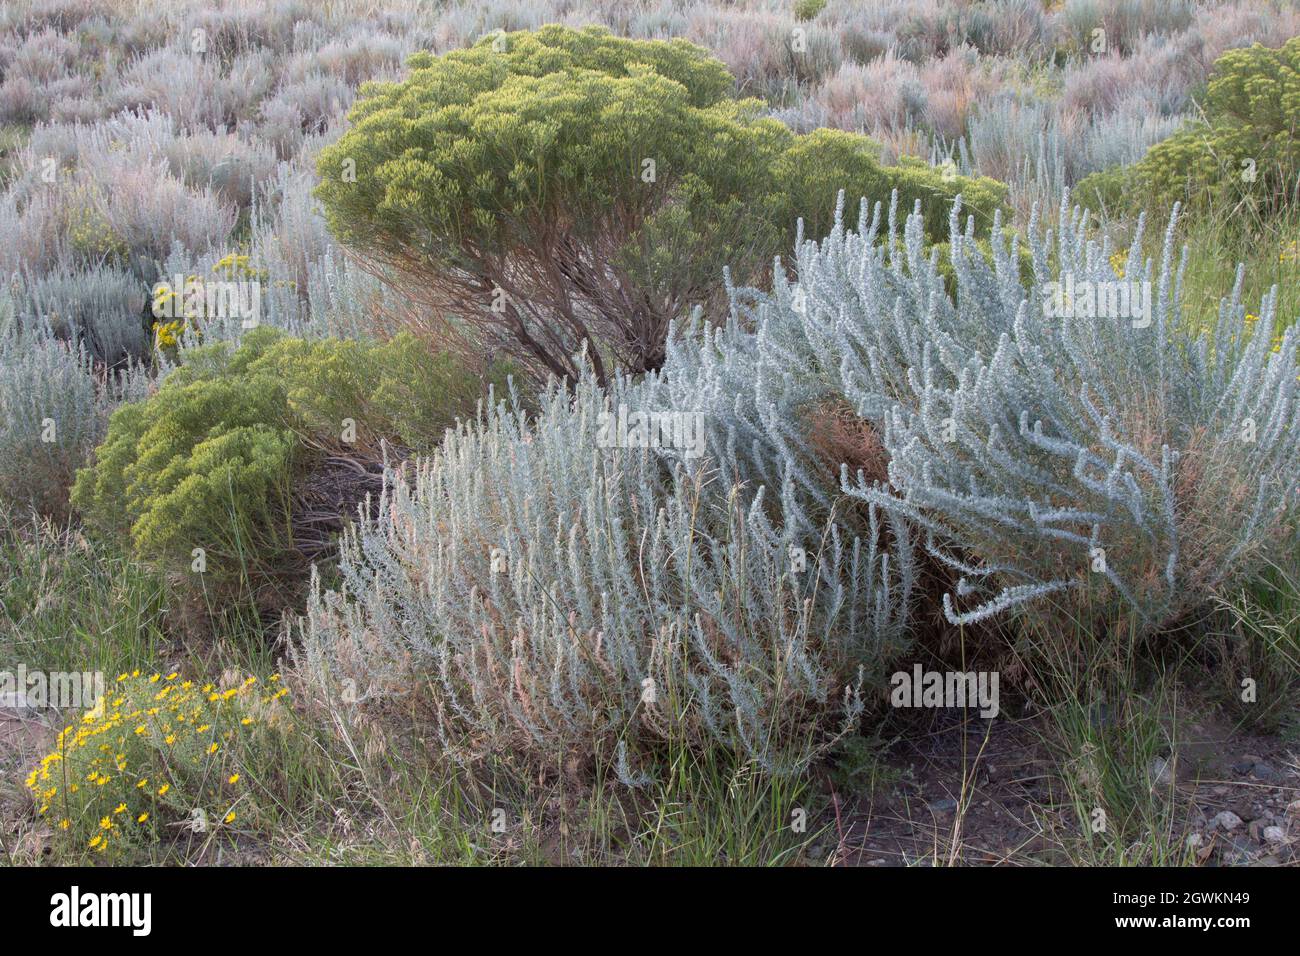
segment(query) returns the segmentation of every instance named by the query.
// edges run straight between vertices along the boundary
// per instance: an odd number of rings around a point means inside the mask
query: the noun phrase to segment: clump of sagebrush
[[[1151,148],[1135,165],[1095,173],[1080,182],[1076,192],[1082,200],[1115,214],[1127,209],[1165,210],[1180,201],[1193,215],[1212,211],[1244,224],[1278,215],[1295,202],[1300,193],[1300,40],[1297,36],[1276,50],[1260,45],[1228,51],[1216,60],[1202,107],[1204,116]]]
[[[116,374],[99,369],[82,343],[61,341],[47,325],[35,323],[25,328],[14,320],[13,306],[7,294],[0,294],[0,501],[21,512],[33,511],[58,519],[66,518],[69,490],[77,469],[86,462],[104,433],[110,411],[119,398],[142,395],[148,386],[147,376],[134,366]]]
[[[828,224],[837,189],[884,196],[893,188],[922,203],[939,231],[951,198],[962,191],[986,227],[1006,190],[992,180],[951,177],[915,158],[887,167],[879,144],[859,135],[824,129],[801,137],[764,114],[762,101],[732,98],[733,78],[722,63],[692,43],[620,39],[599,26],[576,30],[551,24],[534,32],[498,33],[445,55],[415,54],[402,82],[370,84],[350,114],[352,128],[319,155],[320,197],[333,233],[439,315],[455,315],[474,350],[503,348],[540,376],[580,377],[573,357],[587,341],[589,361],[603,382],[620,368],[642,373],[661,364],[669,324],[698,304],[722,304],[721,270],[728,265],[740,281],[754,281],[770,270],[774,255],[788,248],[797,215]]]
[[[790,482],[765,483],[736,474],[730,459],[685,469],[659,449],[618,442],[607,429],[623,407],[639,411],[651,406],[642,389],[620,381],[609,395],[588,374],[570,390],[553,386],[534,420],[504,401],[449,434],[442,448],[407,471],[390,474],[376,518],[347,530],[340,550],[338,591],[316,585],[298,629],[297,671],[317,699],[346,718],[350,710],[426,714],[451,754],[511,753],[553,768],[614,760],[624,781],[636,780],[631,761],[664,743],[729,749],[771,772],[801,768],[823,744],[862,714],[864,690],[904,643],[913,572],[909,540],[901,528],[888,531],[872,509],[855,536],[833,520],[813,523],[794,502]]]
[[[445,356],[434,356],[408,335],[380,344],[355,341],[290,339],[270,327],[251,331],[238,348],[226,343],[184,350],[184,362],[147,401],[124,405],[115,412],[93,465],[79,472],[72,499],[91,527],[129,542],[132,552],[168,574],[183,592],[218,604],[233,595],[251,598],[258,607],[275,608],[296,591],[309,559],[324,555],[332,535],[368,492],[377,492],[386,442],[395,454],[432,447],[459,415],[471,414],[479,394],[480,379]]]
[[[1172,218],[1159,268],[1132,251],[1122,273],[1111,263],[1110,245],[1090,240],[1084,215],[1062,203],[1059,234],[1051,248],[1031,224],[1032,282],[1022,279],[1018,238],[993,229],[990,260],[953,214],[950,249],[957,295],[947,295],[935,250],[926,256],[919,216],[909,216],[898,244],[893,211],[882,243],[880,210],[868,221],[865,203],[855,234],[839,224],[823,243],[803,243],[797,254],[797,285],[779,275],[770,296],[760,297],[748,330],[734,325],[702,340],[689,337],[673,352],[661,378],[729,409],[737,440],[757,465],[767,448],[800,442],[789,425],[794,407],[839,395],[881,432],[889,464],[886,484],[843,470],[843,493],[895,512],[922,530],[929,553],[961,575],[944,606],[952,623],[981,621],[1014,608],[1031,615],[1063,602],[1078,616],[1103,626],[1130,615],[1144,631],[1167,624],[1261,566],[1283,543],[1282,522],[1296,507],[1295,475],[1300,468],[1300,396],[1297,392],[1297,332],[1288,327],[1275,343],[1275,292],[1262,303],[1257,321],[1248,320],[1237,288],[1222,302],[1214,329],[1196,335],[1181,331],[1181,267],[1174,265]],[[818,482],[804,478],[800,485],[815,495]]]
[[[144,675],[138,670],[116,676],[92,709],[62,729],[52,749],[28,775],[25,782],[36,803],[38,815],[47,820],[59,840],[68,840],[75,852],[115,855],[132,846],[156,843],[177,833],[181,826],[205,840],[217,831],[241,829],[257,819],[269,779],[275,772],[275,743],[286,731],[286,690],[274,674],[265,686],[252,676],[218,685],[185,678],[177,672]]]

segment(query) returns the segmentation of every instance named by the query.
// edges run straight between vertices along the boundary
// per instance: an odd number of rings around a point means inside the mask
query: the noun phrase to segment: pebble
[[[1287,842],[1285,832],[1282,827],[1276,826],[1269,826],[1263,829],[1263,835],[1264,841],[1273,844],[1282,844]]]
[[[1172,761],[1168,758],[1161,756],[1157,756],[1152,760],[1149,770],[1149,777],[1153,786],[1160,784],[1166,785],[1172,782],[1173,777],[1172,768]]]
[[[1228,832],[1232,831],[1241,825],[1243,821],[1238,815],[1229,810],[1224,810],[1219,813],[1211,820],[1210,824],[1211,828],[1219,829]]]

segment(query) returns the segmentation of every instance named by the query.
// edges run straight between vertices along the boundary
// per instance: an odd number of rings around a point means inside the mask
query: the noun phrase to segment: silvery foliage
[[[314,175],[296,163],[279,163],[275,175],[260,189],[250,211],[249,259],[259,272],[256,294],[259,305],[258,324],[273,326],[297,337],[370,338],[377,322],[401,307],[389,286],[348,259],[330,234],[313,195]],[[222,281],[224,276],[216,266],[221,257],[216,250],[198,256],[178,245],[158,268],[158,281],[176,285],[176,276],[200,276],[206,281]],[[199,316],[201,335],[188,325],[179,337],[180,350],[219,341],[237,344],[248,329],[244,316]]]
[[[150,351],[150,338],[145,329],[143,317],[148,300],[148,290],[133,274],[109,265],[100,265],[37,277],[24,277],[17,284],[18,311],[27,325],[46,323],[61,337],[81,341],[99,362],[113,364],[129,359],[143,360]]]
[[[861,688],[903,641],[914,573],[908,536],[886,533],[886,523],[870,508],[862,537],[849,538],[835,522],[813,525],[792,502],[796,495],[790,481],[735,481],[737,461],[721,458],[688,469],[650,448],[606,447],[599,441],[601,414],[624,402],[641,409],[648,401],[641,387],[619,381],[606,393],[588,378],[571,390],[551,389],[532,418],[514,401],[488,404],[477,420],[449,432],[438,454],[390,475],[374,521],[364,519],[345,533],[340,549],[340,590],[325,590],[317,579],[301,629],[298,665],[333,701],[350,687],[362,704],[395,695],[428,693],[447,748],[509,749],[551,759],[564,755],[612,760],[625,783],[636,784],[626,749],[666,739],[731,747],[773,773],[803,766],[821,741],[862,714]]]
[[[1244,572],[1272,544],[1282,513],[1295,507],[1300,458],[1295,328],[1287,328],[1274,352],[1275,292],[1263,301],[1257,323],[1247,322],[1237,281],[1211,332],[1186,331],[1180,309],[1182,261],[1175,266],[1171,217],[1159,266],[1131,251],[1123,275],[1151,287],[1149,317],[1113,318],[1057,316],[1044,293],[1049,282],[1116,283],[1109,244],[1090,239],[1083,212],[1071,209],[1062,199],[1059,235],[1041,234],[1036,211],[1028,232],[1034,277],[1027,285],[1020,277],[1018,241],[994,224],[991,263],[959,227],[960,200],[950,217],[956,300],[946,292],[935,255],[926,256],[918,217],[908,216],[900,238],[892,206],[884,233],[880,205],[868,220],[865,203],[854,233],[839,223],[828,238],[798,246],[795,284],[779,270],[770,296],[761,297],[747,322],[697,332],[671,350],[662,378],[727,418],[739,452],[751,446],[753,461],[797,440],[788,434],[793,408],[820,395],[840,395],[881,431],[889,460],[889,483],[877,486],[843,468],[841,492],[890,510],[920,528],[930,554],[962,575],[943,605],[952,623],[971,623],[1057,595],[1109,616],[1132,612],[1146,628],[1168,622],[1205,599],[1212,589]]]
[[[83,343],[62,341],[47,324],[18,323],[11,298],[5,293],[0,294],[0,504],[55,514],[60,513],[76,469],[85,464],[106,430],[108,417],[116,402],[140,398],[151,388],[147,371],[136,365],[114,375],[98,371]]]

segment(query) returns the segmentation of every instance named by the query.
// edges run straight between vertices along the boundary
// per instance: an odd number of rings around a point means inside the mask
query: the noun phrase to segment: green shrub
[[[252,598],[258,607],[276,607],[294,590],[307,561],[325,549],[326,537],[369,491],[378,491],[382,440],[396,444],[395,452],[430,449],[456,417],[472,413],[479,391],[479,379],[444,357],[431,356],[409,335],[381,344],[335,340],[303,341],[266,327],[252,331],[237,350],[225,343],[187,351],[186,360],[147,401],[122,406],[113,416],[93,466],[79,471],[72,500],[93,528],[128,540],[135,553],[183,584],[181,591],[206,593],[212,601],[234,594]]]
[[[794,14],[797,19],[803,21],[813,20],[826,6],[827,0],[796,0],[793,9]]]
[[[1193,124],[1151,148],[1140,162],[1131,167],[1092,174],[1078,184],[1078,199],[1113,211],[1129,205],[1147,209],[1166,209],[1178,201],[1194,213],[1214,209],[1223,213],[1246,214],[1245,221],[1277,215],[1295,198],[1300,167],[1300,40],[1298,36],[1276,50],[1259,45],[1227,51],[1215,63],[1204,104],[1204,121]]]
[[[477,348],[505,348],[538,373],[576,377],[574,358],[584,339],[594,345],[589,358],[601,379],[615,366],[641,372],[661,364],[668,324],[697,305],[724,305],[722,268],[729,265],[737,283],[756,283],[793,244],[796,216],[829,224],[838,190],[887,202],[894,188],[906,210],[919,198],[937,235],[946,235],[948,201],[960,191],[985,230],[1005,191],[994,181],[949,177],[915,159],[893,168],[881,165],[878,145],[864,137],[824,130],[802,137],[763,114],[760,101],[731,99],[732,77],[721,63],[690,43],[620,39],[599,28],[551,27],[487,37],[473,47],[439,56],[417,53],[403,82],[367,85],[351,114],[352,129],[320,154],[318,194],[335,235],[381,265],[438,313],[462,317],[458,331]]]

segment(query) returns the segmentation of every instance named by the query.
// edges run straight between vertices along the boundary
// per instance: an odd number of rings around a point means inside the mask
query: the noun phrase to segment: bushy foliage
[[[68,494],[76,472],[87,460],[103,435],[112,406],[123,397],[140,395],[148,386],[147,376],[135,367],[118,374],[98,371],[90,354],[80,342],[65,342],[56,337],[47,325],[19,326],[9,296],[0,294],[0,501],[6,506],[59,518],[66,517]]]
[[[175,672],[147,676],[137,671],[117,676],[92,709],[61,730],[53,748],[24,781],[37,804],[38,815],[47,820],[58,840],[68,840],[76,852],[115,855],[129,845],[155,841],[181,824],[204,838],[256,816],[262,775],[275,751],[275,737],[285,734],[285,691],[276,674],[266,687],[253,676],[220,687],[213,683],[200,684]]]
[[[1284,518],[1296,508],[1295,474],[1300,463],[1300,399],[1296,387],[1297,332],[1289,327],[1275,344],[1272,296],[1249,322],[1237,292],[1224,301],[1212,332],[1186,333],[1179,313],[1181,273],[1173,261],[1172,221],[1158,270],[1131,253],[1122,273],[1151,292],[1146,308],[1134,297],[1131,314],[1107,314],[1084,306],[1085,294],[1106,295],[1120,281],[1108,246],[1090,241],[1083,218],[1062,206],[1059,236],[1051,248],[1031,230],[1032,282],[1022,280],[1017,241],[993,230],[991,263],[953,217],[951,245],[957,290],[950,299],[936,257],[924,254],[920,216],[907,217],[901,251],[892,225],[881,243],[881,214],[860,217],[856,234],[838,226],[823,244],[807,243],[799,250],[797,287],[779,277],[771,296],[760,301],[749,330],[733,324],[720,339],[689,338],[671,354],[662,379],[734,410],[738,438],[756,448],[796,444],[795,409],[821,397],[840,396],[881,433],[888,460],[888,482],[877,482],[845,462],[842,492],[894,511],[923,529],[929,553],[961,575],[944,608],[953,623],[981,621],[1012,608],[1051,617],[1059,606],[1103,629],[1129,616],[1146,632],[1172,622],[1222,587],[1251,573],[1281,547]],[[1073,284],[1077,305],[1056,303],[1052,282]]]
[[[1101,172],[1082,181],[1077,192],[1083,200],[1112,211],[1133,208],[1166,208],[1180,201],[1196,214],[1213,208],[1242,222],[1277,214],[1296,198],[1300,185],[1300,42],[1297,36],[1277,50],[1258,45],[1226,52],[1215,63],[1203,106],[1204,121],[1195,122],[1151,148],[1143,158],[1131,167]]]
[[[601,431],[620,411],[650,409],[644,390],[622,383],[611,397],[588,375],[571,390],[553,388],[535,421],[503,402],[449,436],[443,448],[409,472],[391,475],[375,520],[348,530],[340,553],[341,590],[316,587],[301,623],[297,669],[317,698],[345,718],[393,707],[431,720],[452,755],[515,753],[552,768],[615,762],[626,783],[639,778],[636,756],[669,741],[692,748],[727,747],[771,772],[797,769],[863,710],[862,696],[904,642],[913,573],[909,541],[899,528],[889,535],[873,510],[850,522],[815,520],[795,503],[792,483],[747,481],[717,455],[687,469],[659,449],[613,445]],[[714,435],[709,447],[726,449],[725,435]]]
[[[732,78],[721,63],[686,41],[633,41],[614,37],[601,27],[576,30],[551,25],[535,32],[490,35],[468,50],[412,56],[405,81],[368,86],[351,113],[352,129],[321,153],[319,194],[337,237],[401,276],[407,290],[457,314],[475,330],[476,340],[507,347],[543,372],[577,378],[571,358],[587,340],[598,377],[607,379],[607,364],[640,372],[660,364],[668,324],[695,304],[718,302],[723,265],[744,282],[758,279],[789,244],[798,214],[827,221],[838,188],[876,195],[894,188],[938,211],[963,187],[987,221],[1005,194],[997,183],[956,181],[920,162],[887,168],[880,163],[878,146],[862,136],[826,131],[799,138],[778,122],[761,118],[759,101],[731,99]]]
[[[147,401],[125,405],[115,412],[93,465],[78,473],[73,502],[96,529],[128,540],[136,554],[160,567],[189,590],[222,597],[236,592],[273,605],[305,564],[303,553],[327,542],[304,542],[295,523],[295,493],[322,460],[382,460],[381,439],[403,446],[429,448],[458,415],[471,413],[477,394],[478,379],[445,357],[434,357],[407,335],[382,344],[334,340],[307,341],[287,338],[274,329],[255,329],[238,348],[226,343],[187,350],[185,361]],[[330,528],[348,513],[356,497],[342,491],[324,525]],[[353,469],[364,479],[368,469],[357,463]]]

